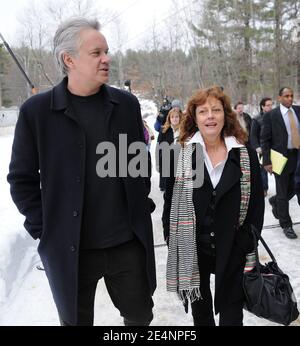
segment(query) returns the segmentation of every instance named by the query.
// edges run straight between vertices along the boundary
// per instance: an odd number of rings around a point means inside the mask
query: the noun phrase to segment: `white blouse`
[[[202,136],[199,131],[194,134],[194,135],[188,142],[187,144],[196,143],[200,143],[203,149],[204,159],[205,164],[211,180],[213,186],[215,189],[220,180],[227,160],[228,158],[228,153],[229,153],[231,149],[244,147],[245,146],[237,142],[236,138],[232,136],[226,137],[225,138],[225,144],[227,151],[227,155],[225,159],[217,164],[214,168],[212,164],[208,154],[206,150],[206,147],[203,139]]]

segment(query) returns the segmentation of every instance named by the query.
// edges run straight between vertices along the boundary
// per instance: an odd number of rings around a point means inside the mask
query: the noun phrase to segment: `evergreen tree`
[[[4,46],[0,45],[0,107],[2,106],[9,107],[11,104],[11,100],[7,97],[6,93],[7,89],[6,84],[6,79],[8,71],[9,66],[10,64],[9,55],[5,49]]]

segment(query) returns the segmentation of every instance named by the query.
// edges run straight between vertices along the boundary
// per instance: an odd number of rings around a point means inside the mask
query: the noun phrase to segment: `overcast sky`
[[[155,21],[158,23],[172,13],[172,0],[93,0],[101,6],[118,12],[119,14],[118,18],[122,21],[122,27],[126,32],[128,44],[132,48],[137,40],[141,38],[145,32],[150,29],[151,25]],[[25,7],[28,8],[35,0],[0,0],[0,31],[8,43],[12,45],[16,44],[18,42],[16,33],[21,30],[19,22]],[[49,0],[39,0],[38,4],[45,3]],[[185,0],[182,0],[182,4],[184,4]],[[101,18],[98,19],[101,23]]]

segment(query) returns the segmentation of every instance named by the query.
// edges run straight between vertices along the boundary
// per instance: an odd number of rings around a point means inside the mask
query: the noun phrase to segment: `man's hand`
[[[271,174],[273,173],[272,166],[273,165],[267,165],[263,167],[265,168],[264,169]]]

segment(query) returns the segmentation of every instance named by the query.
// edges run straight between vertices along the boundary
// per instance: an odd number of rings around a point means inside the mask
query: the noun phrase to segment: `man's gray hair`
[[[68,68],[64,62],[63,57],[65,53],[67,53],[73,56],[77,54],[80,46],[79,36],[82,30],[87,29],[94,29],[99,31],[101,27],[99,22],[95,19],[89,19],[81,17],[75,17],[77,18],[72,18],[61,23],[56,32],[54,38],[53,42],[54,46],[54,54],[56,62],[60,71],[63,75],[67,75]]]

